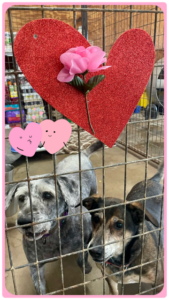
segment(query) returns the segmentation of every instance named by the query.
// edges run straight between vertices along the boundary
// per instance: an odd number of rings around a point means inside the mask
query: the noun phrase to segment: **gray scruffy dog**
[[[35,263],[36,261],[33,237],[33,226],[29,223],[33,223],[43,222],[39,224],[34,224],[34,230],[37,248],[38,261],[43,261],[39,264],[40,282],[41,289],[39,289],[38,275],[36,265],[30,265],[31,274],[37,293],[46,294],[45,283],[45,273],[43,260],[60,256],[59,248],[58,227],[57,221],[47,221],[57,218],[57,210],[55,190],[55,183],[54,178],[45,178],[31,181],[30,186],[33,214],[33,221],[31,217],[31,210],[28,189],[28,183],[24,182],[16,184],[9,190],[5,200],[5,209],[8,208],[13,199],[17,198],[19,205],[19,210],[16,223],[18,225],[26,225],[28,226],[18,228],[23,235],[23,245],[26,256],[29,263]],[[61,175],[57,177],[58,217],[65,216],[60,222],[61,248],[62,255],[74,252],[82,249],[82,242],[81,223],[80,208],[74,208],[80,202],[80,191],[79,172],[68,175]],[[94,170],[81,172],[82,188],[82,200],[97,192],[97,184]],[[72,155],[64,159],[57,165],[56,174],[71,173],[79,170],[79,159],[78,155]],[[86,150],[81,153],[81,169],[84,170],[92,169],[93,167],[89,157],[92,153],[100,149],[103,144],[99,141],[92,145]],[[84,248],[86,248],[91,236],[92,231],[90,214],[86,212],[83,216],[84,233],[83,237],[84,241]],[[88,260],[88,253],[85,251],[85,272],[88,273],[92,270]],[[82,268],[83,264],[82,253],[80,253],[78,259],[78,265]],[[70,216],[68,215],[79,213],[79,216]],[[83,206],[83,212],[88,210]],[[52,174],[44,174],[45,177]],[[39,176],[34,176],[30,178],[35,178]]]

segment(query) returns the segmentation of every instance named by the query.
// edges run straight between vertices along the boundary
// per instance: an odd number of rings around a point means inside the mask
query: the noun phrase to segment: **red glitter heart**
[[[146,86],[153,68],[155,57],[155,52],[153,43],[151,37],[144,31],[140,29],[130,29],[120,36],[113,46],[108,57],[107,64],[113,67],[97,72],[87,74],[86,79],[87,80],[96,75],[102,74],[107,77],[88,94],[89,108],[90,119],[97,138],[110,147],[112,147],[128,121],[136,106]],[[73,87],[68,84],[59,82],[57,76],[63,66],[60,60],[60,55],[69,49],[74,47],[81,46],[87,47],[91,44],[75,29],[64,22],[53,19],[42,19],[33,21],[23,26],[16,37],[14,45],[14,53],[18,64],[31,85],[41,97],[62,114],[87,131],[92,134],[88,119],[84,95]]]

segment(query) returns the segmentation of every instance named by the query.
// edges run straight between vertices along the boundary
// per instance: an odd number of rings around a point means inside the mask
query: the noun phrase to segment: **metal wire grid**
[[[88,12],[88,17],[90,14],[90,19],[94,19],[94,14],[96,13],[102,15],[102,21],[101,25],[102,33],[102,48],[106,50],[106,13],[111,13],[115,19],[115,25],[117,21],[115,15],[119,12],[129,13],[131,17],[135,13],[152,13],[155,17],[153,38],[155,43],[156,36],[157,20],[158,15],[162,13],[158,9],[153,7],[152,10],[146,8],[132,9],[132,7],[127,6],[122,9],[114,8],[110,9],[105,6],[98,8],[89,7],[85,8],[81,8],[74,6],[71,8],[56,7],[54,8],[38,7],[13,7],[8,10],[9,27],[11,32],[12,48],[13,46],[13,37],[12,33],[14,29],[11,15],[14,9],[18,11],[23,10],[30,12],[37,10],[41,13],[41,17],[45,17],[45,11],[72,11],[74,28],[76,28],[76,12],[84,11],[84,10]],[[81,211],[82,243],[82,250],[71,253],[65,255],[61,255],[60,227],[58,225],[59,235],[59,243],[60,253],[59,257],[43,260],[45,261],[38,261],[38,257],[37,252],[35,236],[34,237],[34,242],[36,262],[18,266],[19,267],[14,267],[10,247],[10,242],[8,238],[8,232],[11,230],[26,226],[28,225],[16,226],[8,228],[6,223],[6,239],[8,248],[10,263],[10,268],[6,269],[6,273],[11,271],[15,294],[18,294],[15,278],[15,270],[26,267],[26,266],[35,265],[37,269],[39,281],[39,287],[41,292],[39,272],[39,263],[53,261],[59,258],[60,264],[62,283],[62,289],[47,293],[50,295],[56,294],[62,292],[64,296],[64,292],[79,286],[84,286],[84,294],[86,294],[86,285],[97,280],[103,279],[103,294],[105,294],[105,279],[111,275],[105,275],[105,269],[102,277],[87,281],[85,279],[85,273],[83,279],[83,283],[65,288],[64,285],[64,277],[62,259],[64,257],[79,253],[83,253],[83,259],[84,257],[84,252],[87,251],[84,247],[83,240],[83,218],[82,207],[81,184],[81,173],[88,170],[81,170],[80,149],[80,130],[79,126],[77,130],[78,134],[79,156],[79,172],[80,189]],[[126,212],[126,191],[127,169],[127,165],[139,162],[145,162],[145,191],[144,198],[136,201],[143,200],[144,206],[144,221],[145,219],[145,201],[150,198],[146,197],[147,173],[148,162],[154,160],[161,159],[164,155],[155,155],[150,157],[149,152],[149,143],[151,120],[149,115],[147,134],[146,153],[146,158],[128,162],[127,157],[129,147],[128,142],[128,127],[131,125],[128,123],[125,129],[125,141],[124,145],[125,155],[125,162],[111,165],[105,165],[105,151],[103,145],[102,158],[102,165],[99,167],[93,168],[93,170],[102,170],[103,186],[104,210],[104,229],[105,227],[105,210],[111,207],[105,207],[105,169],[123,165],[125,169],[124,176],[124,203],[120,205],[124,205],[124,222],[125,224]],[[28,183],[28,187],[30,200],[31,213],[33,217],[32,202],[30,188],[30,182],[41,178],[41,176],[35,179],[30,178],[29,171],[29,164],[27,156],[26,161],[27,179],[18,182],[22,182],[24,181]],[[138,294],[143,294],[150,291],[156,291],[157,286],[146,291],[141,291],[141,285],[142,267],[148,263],[143,263],[143,256],[140,265],[129,269],[128,270],[140,267],[140,272],[139,289]],[[18,73],[15,60],[13,58],[14,64],[14,72],[18,88],[19,102],[20,112],[21,114],[21,100],[18,81]],[[141,236],[143,241],[145,235],[155,231],[159,232],[159,243],[160,241],[161,230],[163,230],[162,223],[161,223],[159,228],[155,230],[147,232],[145,232],[143,227],[143,232],[136,236]],[[117,273],[122,273],[122,294],[124,294],[124,284],[123,284],[125,269],[124,270],[125,254],[125,249],[123,246],[123,270]],[[56,170],[53,175],[46,177],[48,178],[53,177],[55,180],[55,184],[56,196],[57,194],[57,177]],[[151,262],[155,262],[158,266],[158,261],[163,259],[159,254],[159,250],[158,248],[157,258]],[[54,171],[56,169],[56,153],[53,158]],[[61,219],[66,218],[57,216],[58,224]],[[124,228],[123,244],[125,240],[125,230]],[[151,76],[151,91],[152,89],[152,82],[153,76]],[[38,223],[31,223],[30,226],[34,226]],[[21,122],[23,127],[22,113],[21,115]],[[103,236],[104,242],[103,246],[105,250],[105,240]],[[56,198],[56,204],[58,207],[57,196]],[[11,184],[15,182],[9,182],[5,184]],[[53,221],[49,219],[43,222]],[[130,17],[130,28],[132,23]],[[83,260],[83,271],[84,269],[84,258]],[[73,175],[74,172],[68,173]],[[93,43],[97,45],[97,41]],[[99,39],[96,35],[96,40]],[[150,98],[150,105],[151,103],[151,96]],[[136,121],[131,123],[138,123]],[[163,200],[162,202],[162,209],[163,207]],[[143,121],[137,121],[141,123]],[[92,210],[97,212],[98,210]],[[161,215],[161,221],[162,219],[162,213]],[[157,276],[157,270],[156,272],[156,278]],[[93,17],[91,14],[92,10]],[[26,21],[27,23],[30,19]]]
[[[147,7],[146,5],[138,6],[123,6],[122,12],[117,12],[120,6],[115,5],[115,12],[105,12],[105,41],[106,47],[105,49],[107,57],[112,46],[118,37],[128,29],[135,28],[139,28],[148,32],[153,39],[155,19],[155,14],[151,13],[151,11],[157,8],[151,5]],[[141,109],[140,113],[133,114],[130,120],[128,131],[128,148],[146,157],[146,134],[148,126],[148,123],[145,119],[145,110],[147,98],[146,93],[141,97],[142,99],[144,108]],[[159,111],[159,106],[157,106],[158,114],[157,119],[151,119],[150,136],[150,144],[149,155],[154,156],[163,155],[164,133],[164,118]],[[102,20],[100,12],[90,12],[88,13],[89,41],[101,48],[103,39],[102,34]],[[160,56],[160,49],[164,49],[164,18],[163,14],[158,14],[156,21],[156,62]],[[118,139],[118,143],[125,145],[125,129]],[[158,78],[159,74],[158,75],[156,66],[154,70],[155,77],[153,83],[153,89],[156,88],[155,80]],[[141,13],[147,9],[149,9],[149,13]],[[114,6],[106,6],[106,8],[111,8]],[[140,10],[139,12],[135,12],[136,8]],[[156,9],[160,11],[160,7]],[[150,86],[146,88],[150,90]],[[156,99],[157,105],[158,103]]]

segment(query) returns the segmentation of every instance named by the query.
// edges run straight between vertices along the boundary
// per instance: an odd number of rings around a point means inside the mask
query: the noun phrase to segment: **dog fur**
[[[61,255],[74,252],[82,249],[82,243],[81,220],[80,209],[75,207],[80,200],[79,164],[79,159],[78,155],[72,155],[64,159],[57,165],[56,172],[57,175],[65,173],[78,172],[73,174],[57,176],[57,188],[58,210],[57,209],[55,187],[55,183],[54,178],[44,178],[30,181],[30,187],[33,215],[33,220],[31,213],[31,208],[27,182],[15,184],[7,193],[5,201],[5,208],[7,209],[13,200],[17,198],[19,205],[19,210],[16,223],[18,225],[23,225],[27,226],[18,228],[23,235],[23,246],[28,262],[35,264],[30,266],[31,275],[38,294],[46,294],[45,281],[44,260],[60,256],[58,235],[57,212],[59,217],[64,216],[68,210],[68,216],[63,219],[60,223],[61,251]],[[82,199],[83,199],[97,192],[97,184],[94,170],[81,172],[82,192]],[[89,158],[92,153],[98,150],[102,147],[102,143],[98,141],[81,153],[81,170],[86,170],[94,168]],[[83,214],[84,242],[85,249],[91,237],[92,230],[90,213]],[[88,273],[92,270],[88,260],[88,253],[85,251],[85,272]],[[41,288],[39,290],[38,275],[36,260],[42,261],[39,265],[40,284]],[[36,259],[33,237],[33,227],[36,241],[37,255]],[[78,264],[82,269],[82,252],[78,258]],[[79,213],[78,217],[70,215]],[[83,212],[88,211],[83,206]],[[39,176],[31,176],[35,179]],[[52,174],[45,174],[45,177]],[[38,224],[39,221],[43,223]],[[53,219],[53,221],[47,221]]]
[[[162,197],[163,187],[160,182],[163,176],[163,163],[157,174],[147,181],[146,197],[151,197],[146,200],[145,214],[144,231],[146,233],[142,242],[142,236],[134,237],[142,232],[143,220],[143,201],[134,202],[130,203],[130,201],[144,198],[145,186],[145,181],[139,183],[134,186],[127,196],[125,234],[125,239],[124,243],[125,251],[125,261],[124,284],[135,283],[139,283],[140,267],[129,270],[128,269],[141,264],[141,246],[143,242],[143,256],[142,275],[142,282],[151,284],[152,287],[163,284],[164,278],[163,259],[159,260],[157,265],[156,261],[149,263],[149,262],[157,259],[158,248],[159,250],[159,257],[163,257],[163,229],[161,232],[161,237],[158,230],[148,234],[147,232],[157,229],[160,225]],[[88,246],[91,255],[98,267],[103,272],[103,265],[105,262],[105,276],[108,275],[107,280],[110,290],[110,294],[118,294],[118,283],[122,283],[123,255],[123,238],[124,216],[124,206],[122,200],[114,198],[105,198],[105,229],[104,233],[106,247],[104,251],[103,244],[103,210],[93,211],[92,210],[103,207],[104,203],[103,199],[97,195],[93,195],[83,200],[83,205],[89,210],[91,210],[93,232],[92,234],[92,238]],[[156,293],[159,293],[162,289],[162,287],[156,288]],[[157,269],[157,279],[156,276],[156,267]],[[163,218],[162,220],[162,227],[163,225]]]

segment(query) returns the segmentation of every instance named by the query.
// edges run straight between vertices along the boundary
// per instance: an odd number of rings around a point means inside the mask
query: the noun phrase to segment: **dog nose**
[[[20,217],[17,222],[19,226],[20,225],[25,225],[31,223],[32,223],[32,219],[30,215],[29,217],[24,217],[26,218]],[[32,226],[26,226],[28,227],[23,227],[26,229],[30,228]]]
[[[90,250],[89,251],[92,257],[96,258],[100,258],[102,255],[102,248],[98,247]],[[93,245],[90,245],[90,247],[93,247]]]

